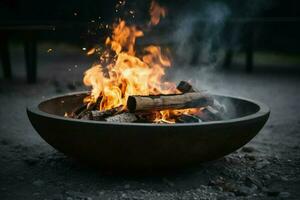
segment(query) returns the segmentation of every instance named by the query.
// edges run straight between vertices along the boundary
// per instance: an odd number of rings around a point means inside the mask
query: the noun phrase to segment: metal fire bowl
[[[227,113],[227,119],[220,121],[207,122],[201,123],[167,124],[131,123],[113,123],[73,119],[65,118],[63,113],[72,111],[77,106],[81,104],[87,92],[69,94],[48,99],[37,104],[27,108],[27,114],[34,128],[44,140],[58,150],[76,159],[87,162],[102,168],[109,169],[123,169],[128,170],[145,169],[177,168],[195,164],[206,161],[217,159],[234,151],[246,144],[259,132],[266,122],[270,113],[269,108],[263,104],[250,100],[226,96],[214,95],[214,97],[227,106],[227,110],[232,111]]]

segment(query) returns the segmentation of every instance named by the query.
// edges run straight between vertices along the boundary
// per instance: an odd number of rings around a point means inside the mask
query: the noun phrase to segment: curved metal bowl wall
[[[43,139],[58,150],[74,158],[94,164],[101,168],[116,169],[141,169],[176,168],[201,162],[219,158],[236,150],[248,142],[256,135],[266,122],[269,116],[269,109],[263,104],[248,100],[238,98],[221,96],[214,96],[221,101],[231,102],[236,111],[234,114],[229,115],[229,119],[221,121],[213,122],[167,125],[128,123],[113,123],[89,121],[64,118],[63,116],[65,112],[69,112],[77,105],[81,103],[86,93],[76,93],[49,99],[27,109],[28,116],[33,126]]]

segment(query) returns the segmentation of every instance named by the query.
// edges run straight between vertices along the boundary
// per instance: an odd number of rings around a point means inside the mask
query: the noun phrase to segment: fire
[[[153,1],[151,2],[150,11],[150,17],[151,15],[150,25],[156,25],[160,22],[160,18],[166,16],[166,9],[160,6],[157,2]]]
[[[151,45],[143,49],[142,55],[137,55],[135,48],[136,40],[144,35],[143,31],[132,25],[127,25],[124,20],[119,20],[119,22],[113,26],[112,36],[107,38],[105,42],[107,49],[100,55],[99,62],[86,71],[83,79],[84,85],[92,87],[91,94],[84,101],[89,104],[100,101],[100,105],[99,110],[101,111],[121,106],[122,110],[126,110],[126,106],[127,100],[130,95],[147,95],[170,94],[179,93],[175,83],[167,82],[163,80],[166,69],[171,66],[171,62],[169,58],[163,54],[163,50],[159,46]],[[197,112],[197,109],[186,109],[184,110],[169,110],[154,112],[155,118],[153,121],[157,123],[161,122],[174,123],[175,121],[173,116],[184,113]],[[151,20],[152,25],[158,24],[161,16],[165,17],[165,9],[161,7],[153,1],[150,8]],[[90,55],[94,53],[96,49],[92,49],[86,54]]]

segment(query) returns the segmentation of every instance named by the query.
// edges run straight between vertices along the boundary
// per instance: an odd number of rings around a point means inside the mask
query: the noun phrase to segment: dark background
[[[110,24],[119,15],[115,13],[116,0],[107,1],[93,0],[79,1],[81,0],[65,1],[54,0],[50,1],[40,1],[2,0],[0,3],[0,25],[9,25],[13,24],[20,25],[26,24],[30,25],[34,24],[39,25],[56,25],[58,33],[46,33],[39,35],[40,39],[46,40],[67,41],[74,43],[81,44],[89,40],[91,36],[87,36],[87,29],[96,25],[90,25],[91,19],[98,23],[106,23]],[[175,1],[167,0],[161,0],[160,3],[168,8],[168,18],[165,20],[171,23],[176,23],[181,16],[201,12],[201,8],[208,4],[213,4],[214,2],[223,3],[229,8],[230,12],[228,18],[260,18],[262,17],[275,19],[273,23],[263,23],[263,25],[253,19],[257,25],[256,29],[260,30],[257,39],[257,48],[262,49],[269,49],[288,52],[298,52],[299,37],[300,33],[299,22],[299,13],[300,2],[296,0],[262,0],[247,0],[243,1],[239,0],[225,0],[211,1],[199,0],[179,0]],[[135,23],[142,23],[149,18],[148,13],[149,0],[142,1],[134,0],[126,2],[126,9],[132,8],[137,11],[136,16]],[[101,35],[103,31],[96,34]],[[97,19],[101,15],[101,20]],[[77,12],[77,16],[73,15]]]

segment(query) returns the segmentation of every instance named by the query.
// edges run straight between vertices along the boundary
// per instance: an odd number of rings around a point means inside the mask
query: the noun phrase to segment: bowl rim
[[[183,127],[196,126],[201,126],[210,125],[225,124],[234,123],[253,119],[265,116],[270,114],[270,108],[265,104],[258,101],[246,98],[234,96],[225,95],[221,94],[211,94],[217,96],[228,98],[232,98],[249,102],[258,106],[259,110],[252,114],[241,117],[231,119],[215,121],[206,122],[198,123],[197,122],[191,123],[186,123],[164,124],[142,123],[109,122],[101,121],[97,121],[78,119],[68,118],[45,112],[39,109],[39,105],[44,102],[58,98],[69,96],[80,95],[89,92],[85,91],[80,91],[76,92],[67,93],[59,95],[52,96],[48,98],[45,98],[26,107],[27,115],[30,113],[44,117],[49,118],[60,120],[63,120],[71,122],[82,123],[87,124],[85,123],[94,124],[104,125],[127,126],[142,126],[149,127],[147,126],[156,127],[167,127],[169,126],[174,127],[178,127],[185,126]]]

